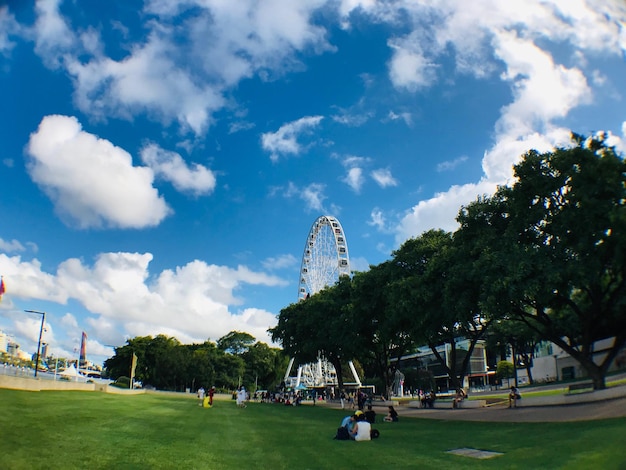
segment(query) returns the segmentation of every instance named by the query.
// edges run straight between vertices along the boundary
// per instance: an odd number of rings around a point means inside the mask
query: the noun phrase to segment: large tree
[[[392,291],[394,283],[406,275],[403,267],[392,261],[388,261],[371,267],[369,271],[356,273],[353,280],[353,287],[351,308],[354,325],[352,334],[356,336],[354,340],[357,346],[356,357],[360,359],[364,366],[370,365],[374,366],[376,374],[380,376],[385,385],[385,392],[387,396],[391,395],[394,378],[399,366],[402,356],[413,350],[415,345],[414,339],[410,332],[411,319]]]
[[[488,308],[513,315],[576,359],[593,380],[595,389],[604,389],[606,370],[626,342],[626,164],[613,148],[608,147],[602,137],[588,139],[573,135],[573,147],[556,149],[548,153],[528,152],[515,167],[515,183],[509,187],[501,187],[492,198],[482,199],[462,210],[460,215],[461,229],[490,243],[485,255],[492,262],[484,264],[484,287],[490,291]],[[609,337],[615,338],[603,355],[594,355],[594,342]]]
[[[302,364],[316,361],[321,356],[330,362],[335,368],[340,389],[343,385],[343,364],[354,358],[357,347],[355,342],[358,338],[352,333],[353,326],[351,313],[349,308],[351,287],[351,279],[343,275],[334,286],[328,287],[304,300],[299,301],[286,307],[281,310],[276,327],[269,330],[273,340],[281,343],[286,353]]]
[[[230,354],[240,355],[248,351],[251,346],[255,343],[255,338],[248,333],[236,331],[231,331],[226,335],[217,340],[217,347],[221,350]]]
[[[472,353],[477,343],[483,336],[490,321],[480,310],[480,290],[479,275],[472,252],[463,244],[462,240],[455,240],[452,234],[439,230],[430,230],[418,237],[407,240],[398,250],[393,253],[394,260],[408,275],[399,280],[391,291],[395,293],[395,303],[406,310],[405,316],[411,317],[411,330],[413,338],[419,343],[427,344],[441,365],[447,371],[452,387],[457,388],[461,386],[469,368]],[[445,344],[450,355],[442,355],[439,348]],[[461,348],[458,341],[463,337],[467,342],[467,347]]]

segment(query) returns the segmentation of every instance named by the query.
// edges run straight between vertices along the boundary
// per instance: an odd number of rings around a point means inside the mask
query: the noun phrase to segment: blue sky
[[[28,352],[35,352],[41,318],[23,309],[47,311],[45,341],[54,355],[75,357],[82,330],[88,332],[87,358],[99,364],[130,337],[163,333],[186,343],[217,339],[232,330],[246,331],[265,342],[281,308],[297,300],[300,263],[309,228],[320,215],[337,216],[345,231],[353,270],[364,270],[387,259],[403,241],[434,227],[453,231],[459,207],[511,181],[513,164],[529,149],[544,151],[567,143],[570,130],[587,135],[602,130],[610,133],[610,142],[623,152],[626,127],[626,9],[621,1],[509,1],[241,0],[229,3],[217,0],[85,2],[43,0],[6,2],[0,8],[0,272],[8,289],[0,305],[0,328]]]

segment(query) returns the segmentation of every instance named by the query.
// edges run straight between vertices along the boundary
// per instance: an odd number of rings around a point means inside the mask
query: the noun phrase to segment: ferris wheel
[[[345,234],[339,220],[334,217],[326,215],[318,217],[311,227],[305,243],[300,272],[299,290],[298,294],[299,300],[305,300],[310,296],[329,286],[334,285],[342,275],[350,275],[350,269],[348,248]],[[316,363],[307,364],[298,366],[296,377],[289,377],[294,361],[292,357],[290,361],[284,379],[286,386],[291,387],[298,387],[302,385],[309,388],[325,386],[335,386],[338,382],[335,368],[324,358],[320,356]],[[361,385],[352,361],[348,362],[356,384]]]
[[[302,260],[300,274],[299,291],[298,295],[300,300],[305,299],[326,287],[334,285],[342,275],[350,275],[350,270],[348,248],[344,231],[338,219],[327,215],[318,217],[311,227],[305,245]]]

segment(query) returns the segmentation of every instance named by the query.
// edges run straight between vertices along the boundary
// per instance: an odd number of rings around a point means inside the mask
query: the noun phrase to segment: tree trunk
[[[338,388],[339,390],[343,390],[343,370],[340,358],[334,358],[334,357],[328,359],[334,367],[337,375]]]
[[[532,374],[532,364],[526,358],[525,360],[527,375],[529,380],[529,384],[531,385],[535,382],[534,381]]]

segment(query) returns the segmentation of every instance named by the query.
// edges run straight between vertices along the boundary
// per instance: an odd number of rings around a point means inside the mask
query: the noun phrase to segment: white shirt
[[[367,441],[371,440],[371,424],[364,420],[356,422],[357,428],[357,433],[355,437],[355,441]]]

